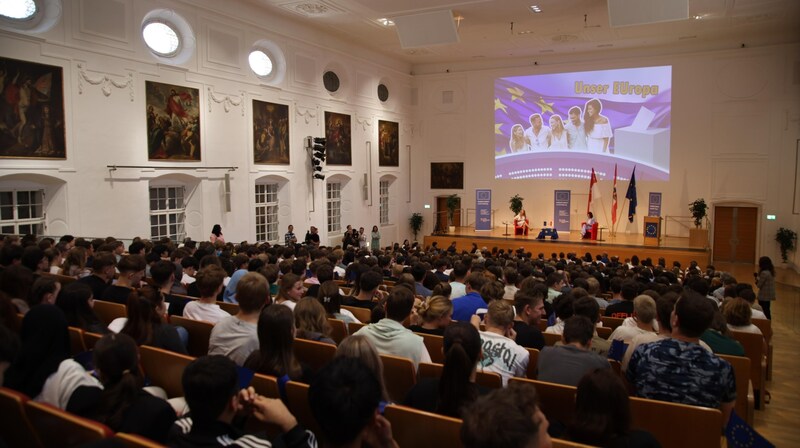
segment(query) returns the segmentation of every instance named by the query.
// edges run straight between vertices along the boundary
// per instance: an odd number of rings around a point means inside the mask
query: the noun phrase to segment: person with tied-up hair
[[[430,378],[422,380],[414,386],[405,398],[404,405],[423,410],[453,417],[460,418],[462,410],[480,396],[490,391],[475,384],[477,366],[481,356],[481,339],[478,330],[473,326],[465,322],[459,322],[448,326],[444,333],[443,348],[445,358],[443,370],[440,378]]]
[[[93,348],[93,357],[95,370],[103,386],[81,386],[74,391],[66,407],[67,411],[105,424],[117,432],[134,433],[162,443],[166,441],[168,431],[176,419],[176,413],[167,401],[152,395],[143,389],[144,379],[139,367],[139,352],[135,341],[126,334],[106,334]]]

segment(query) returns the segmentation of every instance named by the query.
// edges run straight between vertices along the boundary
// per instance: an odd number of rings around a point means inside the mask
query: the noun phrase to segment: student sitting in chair
[[[594,217],[592,212],[587,212],[587,221],[582,224],[581,231],[581,235],[583,239],[592,239],[593,226],[598,222]]]

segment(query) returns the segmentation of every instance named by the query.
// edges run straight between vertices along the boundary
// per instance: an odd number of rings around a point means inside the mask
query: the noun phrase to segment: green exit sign
[[[776,220],[776,215],[771,214],[767,214],[769,215],[766,215],[766,219],[769,220]]]

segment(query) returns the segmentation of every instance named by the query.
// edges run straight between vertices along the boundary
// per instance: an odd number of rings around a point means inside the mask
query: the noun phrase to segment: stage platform
[[[446,249],[454,240],[459,251],[465,250],[470,251],[473,242],[480,248],[485,247],[490,250],[494,247],[507,250],[515,250],[522,248],[536,256],[543,252],[548,259],[553,252],[575,253],[582,257],[587,251],[593,255],[606,253],[610,256],[618,256],[621,260],[636,255],[642,258],[651,257],[654,263],[663,256],[670,267],[673,261],[679,261],[684,268],[694,259],[703,268],[710,263],[711,249],[689,247],[689,238],[673,237],[662,237],[660,246],[644,246],[642,234],[625,234],[620,232],[614,237],[606,230],[602,232],[603,241],[581,240],[579,232],[559,232],[559,239],[555,240],[546,239],[542,240],[535,239],[540,229],[531,229],[529,236],[513,236],[513,226],[509,226],[511,235],[505,236],[505,227],[496,227],[490,231],[476,231],[471,227],[456,227],[453,233],[424,236],[424,246],[428,247],[435,241],[440,248]]]

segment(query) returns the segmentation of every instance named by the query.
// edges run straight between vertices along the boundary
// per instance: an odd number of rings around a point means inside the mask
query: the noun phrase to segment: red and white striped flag
[[[615,225],[617,220],[617,209],[618,205],[617,190],[617,166],[615,163],[615,169],[613,186],[612,201],[612,206],[611,210],[612,214],[612,225]]]
[[[589,195],[587,207],[587,214],[591,212],[593,199],[600,199],[600,194],[599,189],[595,187],[597,187],[597,178],[593,167],[592,170],[590,182]]]

